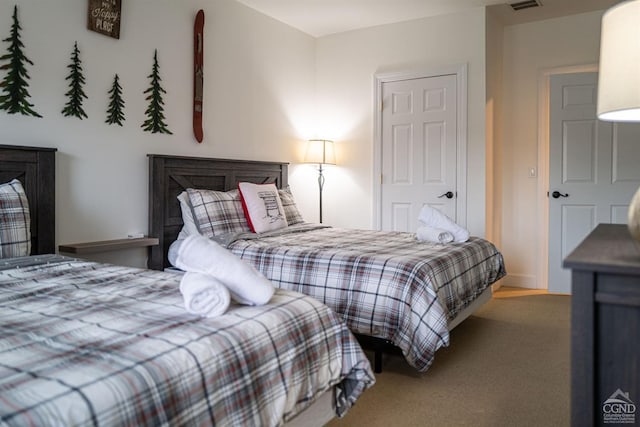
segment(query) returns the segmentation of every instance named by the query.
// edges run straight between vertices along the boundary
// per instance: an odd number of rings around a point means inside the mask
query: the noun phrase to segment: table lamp
[[[599,71],[597,110],[598,118],[605,121],[640,122],[640,0],[622,2],[606,11],[602,19]],[[631,200],[628,212],[628,226],[630,233],[636,240],[640,240],[640,187]]]

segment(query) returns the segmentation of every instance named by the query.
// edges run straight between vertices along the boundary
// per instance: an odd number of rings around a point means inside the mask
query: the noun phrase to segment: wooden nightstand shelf
[[[59,252],[78,254],[85,254],[103,252],[120,250],[141,247],[149,247],[159,245],[159,239],[151,237],[143,237],[141,238],[130,238],[111,240],[79,243],[60,245],[58,248]]]

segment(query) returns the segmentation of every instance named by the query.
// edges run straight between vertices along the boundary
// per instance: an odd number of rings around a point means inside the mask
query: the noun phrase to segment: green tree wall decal
[[[29,76],[26,69],[26,64],[33,65],[33,62],[26,57],[23,52],[24,45],[21,40],[20,35],[21,27],[19,23],[17,12],[17,5],[14,5],[13,22],[11,29],[10,36],[2,41],[9,43],[8,52],[0,57],[0,62],[7,61],[6,63],[0,66],[0,70],[7,70],[6,74],[0,85],[3,94],[0,97],[0,110],[5,110],[10,114],[14,114],[18,113],[29,116],[43,117],[32,109],[33,105],[27,101],[30,96],[28,89],[28,82]]]
[[[151,81],[151,86],[142,93],[149,94],[145,99],[149,101],[149,105],[145,112],[146,116],[148,117],[141,126],[145,132],[172,134],[164,121],[164,102],[162,98],[162,93],[167,93],[160,85],[161,79],[159,73],[159,67],[157,57],[157,48],[154,54],[154,62],[152,72],[148,77]]]
[[[109,91],[110,98],[109,107],[107,111],[107,116],[106,123],[111,124],[115,124],[122,126],[125,119],[124,112],[123,112],[125,103],[122,97],[122,88],[119,82],[119,77],[116,73],[113,82],[112,87]]]
[[[82,71],[81,61],[79,55],[80,52],[76,40],[71,57],[71,63],[66,67],[70,69],[69,75],[65,78],[71,82],[69,83],[70,89],[64,94],[69,98],[61,113],[65,116],[74,116],[80,119],[88,117],[82,107],[83,98],[88,98],[83,89],[83,85],[85,84],[85,79]]]

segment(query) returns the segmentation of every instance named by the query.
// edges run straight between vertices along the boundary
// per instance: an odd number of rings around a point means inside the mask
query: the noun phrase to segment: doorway
[[[376,76],[376,100],[374,157],[374,189],[375,221],[377,229],[412,232],[416,230],[419,211],[426,204],[440,209],[461,225],[466,226],[466,65],[412,73],[396,73]]]
[[[549,81],[548,161],[548,193],[547,206],[548,219],[547,286],[550,293],[571,293],[570,272],[562,268],[562,261],[598,223],[626,223],[626,215],[629,201],[640,183],[640,173],[637,165],[640,158],[640,125],[628,123],[614,123],[599,121],[596,116],[597,84],[597,72],[576,72],[551,75]]]

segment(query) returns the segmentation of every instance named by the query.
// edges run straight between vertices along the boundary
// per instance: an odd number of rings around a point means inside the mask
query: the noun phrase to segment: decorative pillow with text
[[[246,218],[250,228],[253,232],[258,233],[284,228],[288,226],[287,221],[277,187],[273,184],[257,184],[242,182],[238,185]]]

